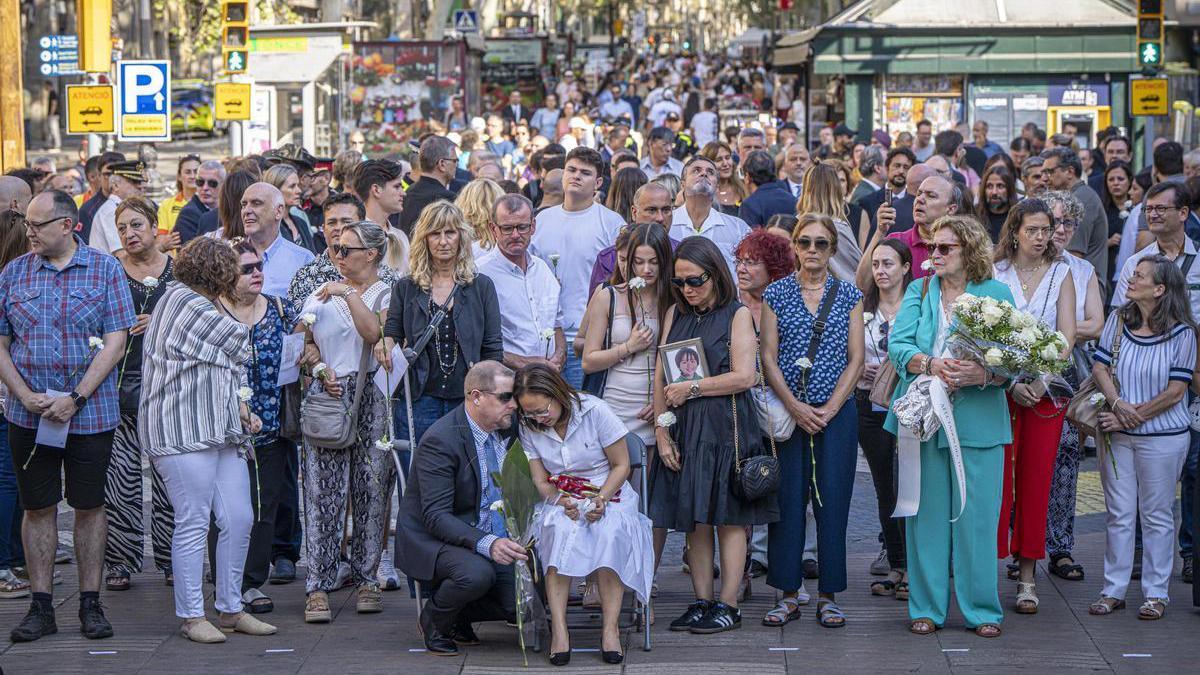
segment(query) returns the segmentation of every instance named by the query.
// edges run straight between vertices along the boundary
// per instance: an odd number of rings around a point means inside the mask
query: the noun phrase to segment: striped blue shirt
[[[1171,381],[1178,381],[1190,386],[1197,357],[1195,329],[1187,325],[1179,324],[1166,333],[1152,336],[1136,336],[1126,327],[1122,336],[1115,373],[1121,398],[1125,401],[1136,406],[1151,400],[1163,392]],[[1175,405],[1135,428],[1122,432],[1134,436],[1162,436],[1188,432],[1190,418],[1185,395]],[[1119,312],[1113,312],[1108,317],[1095,354],[1095,361],[1111,367],[1113,345]]]
[[[489,525],[491,517],[490,503],[487,499],[487,495],[491,486],[492,480],[488,470],[485,444],[491,439],[495,449],[497,466],[502,468],[507,454],[507,450],[502,440],[494,433],[486,432],[479,428],[469,414],[467,414],[468,425],[471,431],[477,452],[480,473],[482,480],[480,488],[481,500],[477,529],[488,533],[476,544],[476,552],[491,560],[490,549],[492,544],[498,537],[492,533]]]

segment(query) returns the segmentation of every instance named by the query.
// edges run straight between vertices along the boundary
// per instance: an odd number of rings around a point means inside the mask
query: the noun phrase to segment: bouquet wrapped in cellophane
[[[946,343],[955,358],[976,361],[992,372],[1009,379],[1020,381],[1040,380],[1048,385],[1052,383],[1066,386],[1060,375],[1071,362],[1063,356],[1069,346],[1066,337],[1060,332],[1051,330],[1042,322],[1029,313],[1017,310],[1010,302],[964,293],[954,302],[950,336]]]

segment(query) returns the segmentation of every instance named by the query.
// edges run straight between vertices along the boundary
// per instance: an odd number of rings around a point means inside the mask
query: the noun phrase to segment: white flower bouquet
[[[1062,332],[1054,331],[1030,314],[1016,309],[1010,302],[964,293],[954,302],[952,323],[948,346],[955,357],[979,362],[992,372],[1011,379],[1032,380],[1059,375],[1070,363],[1063,355],[1069,345]]]

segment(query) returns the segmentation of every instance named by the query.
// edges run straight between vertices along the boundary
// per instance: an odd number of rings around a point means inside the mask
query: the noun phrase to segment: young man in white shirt
[[[549,264],[528,252],[535,230],[532,204],[524,195],[508,194],[501,197],[493,207],[489,228],[496,243],[495,249],[478,258],[477,265],[479,271],[493,281],[500,306],[504,361],[510,368],[518,369],[533,363],[542,363],[561,370],[566,360],[566,343],[563,329],[562,310],[559,302],[560,286]]]
[[[684,166],[682,178],[683,182],[684,204],[673,212],[670,238],[681,241],[690,236],[702,236],[714,242],[721,251],[729,266],[731,273],[736,277],[734,250],[743,237],[750,233],[750,227],[741,219],[724,213],[713,207],[718,178],[717,167],[713,161],[701,156],[694,156]]]
[[[589,299],[588,286],[593,263],[599,252],[615,243],[616,235],[625,224],[621,216],[594,201],[604,166],[598,151],[588,148],[577,148],[568,153],[563,173],[564,203],[540,211],[536,218],[536,230],[532,238],[532,246],[536,255],[548,262],[561,287],[559,297],[562,316],[562,326],[567,345],[574,341]],[[563,371],[564,378],[577,389],[582,386],[583,374],[581,360],[569,350]]]

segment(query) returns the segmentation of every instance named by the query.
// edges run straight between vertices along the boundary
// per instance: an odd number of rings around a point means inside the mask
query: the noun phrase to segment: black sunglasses
[[[334,245],[330,247],[330,249],[336,257],[344,257],[349,255],[353,251],[362,251],[371,250],[367,247],[358,247],[338,245]]]
[[[514,398],[514,391],[500,392],[495,392],[482,390],[478,390],[479,393],[486,394],[493,396],[496,400],[502,404],[507,404]]]
[[[796,240],[797,246],[804,250],[807,250],[815,247],[816,251],[824,251],[829,249],[830,245],[830,240],[821,238],[814,239],[807,237],[801,237]]]
[[[262,272],[264,268],[264,263],[260,260],[254,263],[242,264],[240,267],[242,276],[250,275],[257,271],[258,272]]]
[[[963,245],[959,244],[941,243],[939,244],[931,244],[929,248],[932,251],[936,251],[939,255],[946,256],[956,248],[959,248]]]
[[[201,187],[205,186],[216,189],[221,185],[220,181],[213,179],[197,179],[196,181],[197,187]]]
[[[693,288],[699,288],[709,281],[711,275],[709,272],[705,272],[701,275],[684,278],[672,278],[671,283],[678,288],[682,288],[686,285]]]

